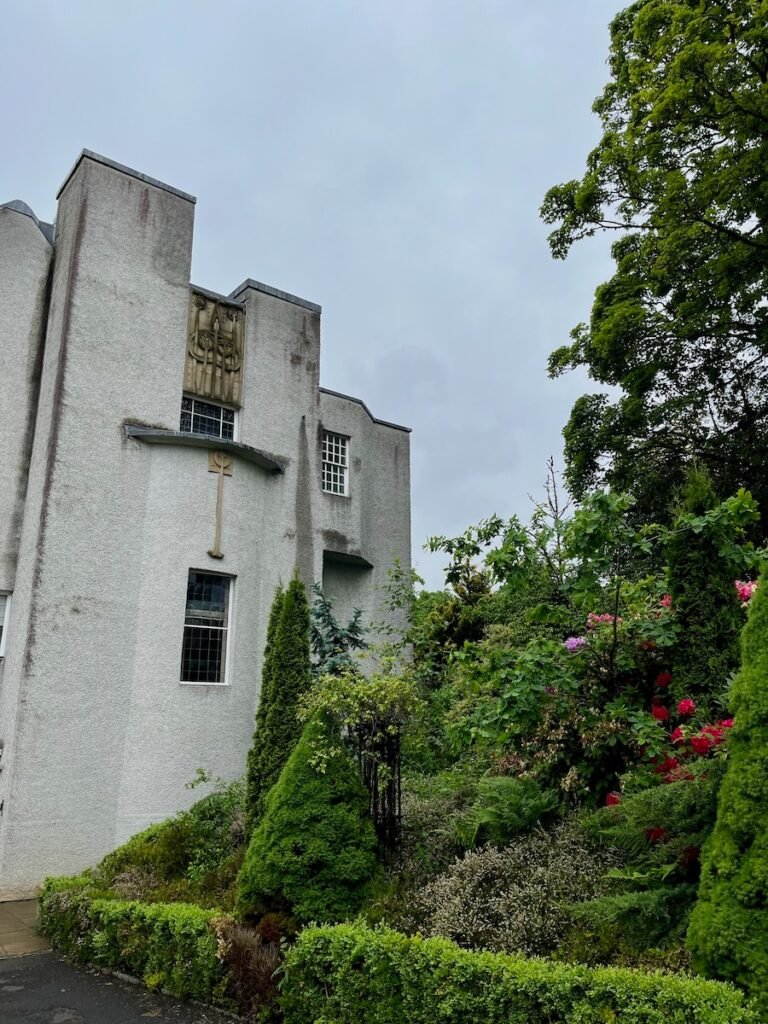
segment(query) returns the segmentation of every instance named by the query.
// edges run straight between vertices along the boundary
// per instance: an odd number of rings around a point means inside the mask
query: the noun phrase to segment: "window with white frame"
[[[10,616],[11,598],[11,594],[6,592],[0,592],[0,657],[4,657]]]
[[[181,683],[224,684],[229,626],[230,592],[231,577],[194,570],[189,570],[181,665]]]
[[[235,422],[235,411],[230,408],[187,396],[182,396],[180,427],[180,432],[210,436],[230,440],[234,440]]]
[[[329,493],[344,496],[348,494],[348,438],[342,435],[324,431],[322,438],[322,491]]]

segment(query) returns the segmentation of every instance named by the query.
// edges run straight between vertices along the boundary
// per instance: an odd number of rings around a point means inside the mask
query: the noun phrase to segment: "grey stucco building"
[[[184,787],[200,766],[225,779],[242,775],[260,689],[260,666],[269,609],[276,585],[298,571],[307,584],[320,580],[342,618],[359,605],[370,622],[388,618],[380,588],[394,559],[410,565],[409,432],[375,418],[361,401],[319,387],[320,306],[248,279],[227,297],[190,285],[194,198],[85,150],[61,188],[55,230],[18,201],[0,207],[0,899],[30,894],[46,874],[80,871],[145,824],[179,810],[194,798]]]

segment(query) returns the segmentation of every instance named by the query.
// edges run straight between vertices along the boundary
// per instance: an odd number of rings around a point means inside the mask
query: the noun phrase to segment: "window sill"
[[[124,429],[126,437],[151,444],[161,444],[224,451],[259,466],[272,473],[283,473],[285,469],[285,460],[240,442],[208,435],[193,434],[176,431],[125,424]]]
[[[226,682],[219,683],[211,682],[179,681],[179,686],[204,687],[227,688],[230,684]]]

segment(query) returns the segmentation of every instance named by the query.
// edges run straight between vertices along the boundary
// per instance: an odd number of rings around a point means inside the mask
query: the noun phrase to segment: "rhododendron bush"
[[[532,565],[544,566],[548,578],[543,600],[529,609],[529,620],[549,630],[521,646],[510,646],[489,632],[484,639],[464,643],[450,658],[452,701],[445,720],[449,742],[454,753],[473,748],[495,758],[496,770],[557,787],[567,801],[600,803],[627,770],[650,759],[675,757],[670,732],[685,723],[686,756],[708,756],[724,738],[716,712],[728,686],[732,650],[745,616],[739,598],[755,587],[733,579],[756,565],[758,554],[746,540],[746,529],[757,513],[748,493],[717,503],[707,479],[693,473],[680,513],[671,529],[636,522],[632,496],[598,491],[569,515],[555,503],[539,506],[528,529],[514,519],[505,524],[496,517],[452,541],[434,537],[432,548],[447,551],[455,561],[447,576],[455,579],[468,559],[483,557],[482,573],[501,592],[515,592]],[[701,618],[713,605],[721,609],[710,639],[717,649],[698,654],[696,680],[681,664],[691,651],[690,632],[706,642]],[[696,594],[664,564],[670,552],[678,569],[702,566],[695,576]]]
[[[613,862],[593,895],[567,911],[572,923],[561,934],[558,956],[594,962],[659,964],[677,969],[691,964],[683,942],[699,880],[702,845],[714,825],[717,790],[727,765],[734,722],[726,707],[740,631],[760,592],[753,579],[763,553],[750,544],[747,532],[757,512],[746,491],[722,502],[716,499],[706,478],[694,471],[671,528],[640,522],[631,495],[598,491],[572,510],[551,496],[537,508],[530,524],[493,517],[455,539],[434,538],[431,544],[451,557],[446,577],[456,595],[480,592],[479,579],[488,596],[473,606],[503,612],[476,635],[455,645],[429,698],[433,749],[446,765],[532,783],[558,800],[560,817],[575,815]],[[437,823],[435,832],[452,834],[456,853],[463,851],[456,819]],[[473,916],[493,913],[482,897],[472,909]],[[533,838],[523,831],[515,840],[524,851]],[[514,629],[503,618],[504,609],[515,608]],[[458,911],[453,922],[444,935],[462,926]],[[437,880],[429,892],[444,892]]]

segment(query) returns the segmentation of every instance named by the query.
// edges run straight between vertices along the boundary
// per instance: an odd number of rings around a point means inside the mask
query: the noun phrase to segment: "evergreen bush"
[[[625,867],[611,870],[607,894],[573,908],[576,932],[587,933],[603,956],[636,957],[648,949],[666,949],[682,945],[699,880],[701,847],[714,826],[717,796],[725,761],[708,761],[694,776],[625,794],[619,804],[603,808],[583,818],[584,829],[601,845],[620,854]]]
[[[310,616],[305,587],[296,575],[286,590],[281,603],[279,590],[273,605],[269,627],[274,638],[269,640],[269,648],[265,666],[266,678],[263,684],[264,711],[257,715],[257,726],[248,763],[248,827],[255,828],[264,811],[266,798],[271,788],[276,782],[301,732],[301,726],[297,718],[297,707],[299,699],[309,687],[311,679],[310,642]]]
[[[617,968],[595,968],[481,952],[468,952],[443,939],[410,938],[388,929],[371,930],[359,924],[305,929],[288,953],[282,998],[286,1024],[406,1024],[619,1024],[758,1024],[755,1015],[744,1004],[743,996],[729,985],[711,981]]]
[[[716,826],[703,851],[701,884],[687,939],[697,967],[706,974],[731,980],[749,991],[756,999],[763,1015],[768,1017],[768,789],[765,782],[768,763],[768,584],[764,576],[752,600],[742,642],[742,667],[734,683],[731,698],[734,726],[730,734],[728,767],[719,793]]]
[[[249,838],[257,822],[264,794],[261,778],[260,764],[263,754],[263,746],[262,741],[267,719],[273,696],[272,682],[275,657],[275,639],[285,599],[285,591],[280,583],[275,593],[269,616],[262,668],[260,692],[252,744],[247,756],[246,779],[246,832]]]
[[[312,668],[313,675],[318,678],[324,675],[336,675],[353,668],[352,651],[363,651],[368,645],[365,639],[366,630],[362,623],[362,609],[356,609],[345,628],[339,623],[333,613],[333,601],[326,597],[318,583],[314,583],[312,589],[314,598],[311,609],[311,648],[314,661]]]
[[[178,998],[191,998],[232,1009],[236,1006],[230,994],[231,982],[227,969],[217,953],[217,940],[214,925],[218,913],[187,904],[148,904],[102,897],[87,878],[82,877],[47,879],[40,895],[40,928],[56,948],[77,960],[125,972],[140,979],[151,989],[161,989]]]
[[[369,799],[354,765],[338,741],[324,759],[321,772],[312,762],[317,749],[330,748],[324,735],[326,727],[316,720],[309,721],[268,798],[265,812],[250,841],[239,881],[239,911],[247,917],[269,910],[290,909],[299,921],[340,921],[356,913],[362,905],[378,872],[375,851],[377,842],[369,814]]]
[[[739,636],[744,620],[733,580],[738,570],[726,552],[723,533],[732,533],[733,524],[714,522],[706,525],[704,517],[719,505],[708,474],[694,469],[689,475],[683,495],[682,507],[669,541],[667,551],[672,606],[679,626],[678,640],[673,651],[671,695],[676,699],[692,698],[703,707],[710,709],[724,692],[731,673],[739,666]]]
[[[106,856],[94,871],[94,878],[100,887],[121,898],[164,902],[177,901],[198,903],[202,905],[229,906],[233,897],[231,890],[241,861],[244,847],[244,787],[241,781],[221,785],[186,810],[162,822],[156,823],[133,836]]]
[[[538,828],[501,849],[489,846],[458,859],[443,873],[413,893],[407,930],[448,938],[465,947],[534,956],[552,954],[571,924],[569,905],[592,899],[606,891],[605,874],[617,861],[610,851],[600,849],[586,838],[575,822],[567,821],[548,832]]]

